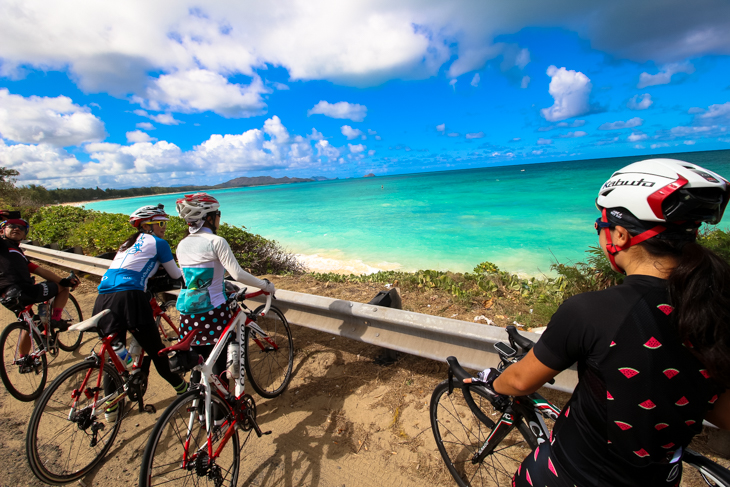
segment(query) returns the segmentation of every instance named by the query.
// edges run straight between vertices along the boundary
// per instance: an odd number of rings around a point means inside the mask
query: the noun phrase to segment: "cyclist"
[[[30,227],[28,222],[20,217],[19,212],[11,212],[3,209],[0,214],[4,219],[0,225],[0,293],[6,306],[15,312],[31,304],[43,302],[55,297],[51,314],[50,324],[52,330],[65,331],[69,328],[69,323],[62,319],[63,310],[68,300],[70,289],[75,288],[79,283],[78,278],[61,278],[51,271],[29,261],[19,244],[27,237]],[[28,354],[31,347],[30,335],[24,331],[20,335],[19,351],[21,356]],[[36,284],[30,274],[38,275],[47,281]]]
[[[724,429],[730,429],[730,339],[730,265],[708,249],[696,244],[697,231],[702,222],[717,224],[721,219],[730,195],[730,183],[719,176],[694,164],[668,159],[653,159],[637,162],[618,171],[601,187],[595,204],[601,213],[595,224],[601,248],[615,270],[627,274],[623,284],[602,291],[580,294],[565,301],[553,316],[544,334],[526,357],[500,374],[492,368],[480,373],[498,394],[519,396],[532,393],[559,372],[578,362],[579,384],[557,420],[549,443],[543,443],[521,464],[514,477],[512,486],[671,486],[680,485],[683,450],[702,429],[703,418]]]
[[[126,344],[126,332],[129,331],[148,355],[143,364],[143,373],[148,373],[151,359],[161,377],[167,381],[179,395],[187,391],[187,384],[184,379],[170,370],[168,358],[159,356],[158,352],[164,348],[154,320],[149,296],[146,292],[147,282],[150,276],[162,265],[172,279],[178,279],[182,275],[174,260],[169,244],[163,239],[169,217],[164,211],[163,205],[141,207],[130,215],[129,221],[138,231],[121,244],[108,270],[104,275],[98,288],[99,294],[94,304],[93,315],[109,308],[112,312],[101,319],[99,327],[105,335],[119,333],[119,342]],[[107,421],[111,423],[116,422],[118,403],[105,411]],[[105,394],[113,393],[113,387],[105,383]]]
[[[196,193],[177,200],[177,211],[189,226],[189,234],[178,245],[176,254],[186,284],[178,296],[177,307],[181,314],[181,330],[183,337],[192,332],[197,333],[192,349],[207,359],[225,327],[232,318],[226,303],[224,276],[226,271],[237,281],[249,286],[257,287],[268,293],[274,293],[275,285],[267,280],[261,280],[251,275],[240,267],[227,241],[217,234],[220,224],[219,202],[213,197],[205,193]],[[216,374],[220,374],[226,367],[226,354],[222,352],[213,369]],[[196,382],[200,379],[191,377],[191,382]]]

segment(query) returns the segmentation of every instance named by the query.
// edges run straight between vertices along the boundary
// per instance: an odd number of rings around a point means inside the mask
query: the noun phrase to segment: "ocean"
[[[616,169],[649,156],[638,156],[497,167],[232,189],[210,191],[221,203],[222,220],[279,242],[284,248],[296,254],[312,271],[362,274],[391,269],[407,270],[430,269],[466,272],[485,261],[493,262],[502,269],[528,276],[550,275],[550,265],[555,262],[568,263],[586,260],[585,250],[598,243],[593,224],[598,215],[594,202],[599,188]],[[156,196],[94,202],[84,206],[90,209],[128,214],[140,206],[161,203],[173,214],[178,195]],[[661,155],[699,164],[730,179],[730,150]],[[726,216],[720,226],[726,228],[730,218]]]

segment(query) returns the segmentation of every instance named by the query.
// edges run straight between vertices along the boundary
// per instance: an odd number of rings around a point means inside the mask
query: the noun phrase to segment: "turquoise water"
[[[480,262],[491,261],[503,269],[530,275],[549,274],[550,263],[585,260],[585,249],[598,242],[593,224],[598,215],[594,202],[599,187],[616,170],[645,156],[498,167],[466,170],[211,191],[220,202],[223,222],[245,226],[248,230],[279,241],[287,250],[304,255],[304,263],[315,270],[350,270],[358,273],[380,269],[431,269],[469,271]],[[129,213],[142,205],[163,203],[172,213],[178,194],[97,202],[85,206],[99,211]],[[699,164],[730,178],[730,151],[710,152],[676,154],[676,158]],[[727,227],[727,216],[721,226]]]

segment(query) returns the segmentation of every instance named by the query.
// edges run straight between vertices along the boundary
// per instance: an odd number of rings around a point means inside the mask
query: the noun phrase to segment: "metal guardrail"
[[[493,347],[496,342],[507,340],[507,334],[503,328],[428,315],[424,314],[284,290],[276,290],[276,306],[282,310],[290,323],[366,343],[442,362],[449,356],[458,357],[460,363],[469,369],[480,370],[498,365],[499,359]],[[103,275],[109,266],[110,260],[91,257],[22,244],[25,253],[29,257],[94,275]],[[559,374],[554,385],[546,386],[570,393],[578,383],[577,371],[572,368]],[[539,340],[539,335],[528,332],[521,332],[534,341]]]

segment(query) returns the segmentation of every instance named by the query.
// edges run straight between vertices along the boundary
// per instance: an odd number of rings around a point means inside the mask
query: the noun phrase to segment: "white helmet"
[[[176,201],[176,207],[179,214],[188,224],[202,220],[209,213],[217,210],[220,206],[219,202],[214,198],[206,193],[197,193],[190,195],[186,195],[182,198]]]
[[[129,221],[134,227],[138,228],[141,224],[152,221],[169,221],[169,217],[164,210],[164,205],[160,204],[156,206],[144,206],[131,213]]]
[[[629,211],[636,219],[646,222],[674,222],[685,221],[718,223],[722,217],[730,195],[730,183],[719,175],[694,164],[672,159],[649,159],[631,164],[614,173],[608,181],[601,187],[595,205],[600,209],[622,208]]]

